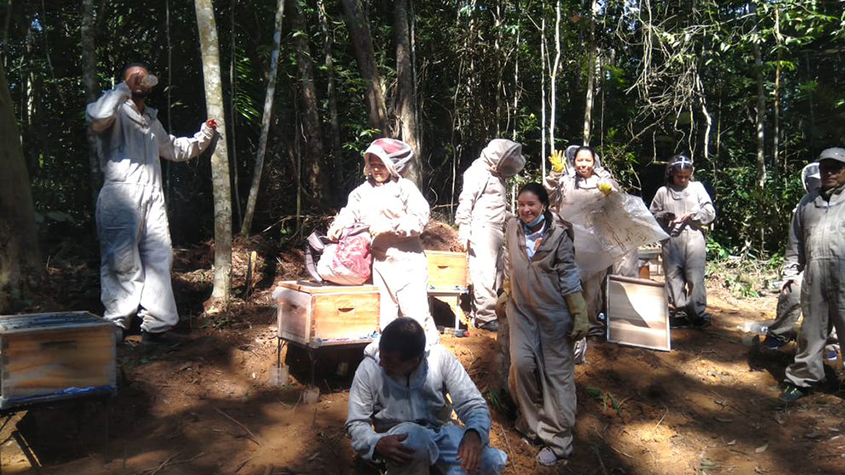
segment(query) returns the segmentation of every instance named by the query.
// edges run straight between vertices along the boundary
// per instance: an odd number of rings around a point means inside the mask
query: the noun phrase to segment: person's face
[[[595,161],[592,153],[588,150],[580,150],[575,157],[575,167],[577,174],[585,178],[590,178],[593,174]]]
[[[841,162],[833,159],[824,159],[819,162],[819,168],[821,184],[821,189],[826,190],[837,187],[845,182],[845,162]]]
[[[130,88],[133,96],[139,96],[144,97],[150,94],[151,88],[142,85],[141,80],[146,76],[150,74],[147,69],[141,66],[133,66],[126,70],[124,77],[124,80]]]
[[[374,180],[378,183],[384,183],[389,179],[390,175],[387,169],[381,160],[377,157],[372,157],[368,159],[370,173]]]
[[[518,213],[521,220],[526,223],[530,223],[533,221],[545,211],[545,207],[538,197],[533,193],[529,191],[525,191],[518,196],[517,201]]]
[[[690,181],[693,172],[692,168],[687,168],[685,169],[675,170],[672,175],[673,183],[676,186],[683,189],[687,187]]]
[[[419,365],[421,361],[420,357],[413,358],[409,360],[405,361],[402,360],[399,352],[380,352],[379,364],[387,374],[394,377],[405,376],[413,372]]]

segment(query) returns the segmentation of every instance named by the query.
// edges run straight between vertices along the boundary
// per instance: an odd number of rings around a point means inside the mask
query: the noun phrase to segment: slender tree
[[[273,49],[270,60],[270,69],[264,103],[262,122],[254,171],[248,199],[240,233],[243,237],[249,235],[251,228],[264,166],[264,158],[269,134],[275,91],[276,78],[278,69],[278,61],[280,52],[281,34],[285,5],[285,0],[278,0],[275,17],[275,23],[273,39]]]
[[[326,91],[329,109],[332,150],[337,160],[342,152],[341,147],[341,135],[337,103],[337,97],[335,71],[333,55],[333,43],[334,33],[329,27],[328,17],[323,0],[317,0],[318,14],[321,29],[324,35],[325,65],[327,76],[327,87]]]
[[[203,68],[207,114],[218,121],[218,132],[224,140],[217,140],[211,159],[211,168],[213,188],[215,243],[214,248],[215,252],[214,263],[215,272],[213,289],[208,309],[216,308],[217,301],[225,306],[229,302],[231,287],[232,238],[232,198],[228,156],[225,137],[225,114],[221,80],[221,73],[217,31],[212,0],[194,0]]]
[[[394,30],[396,46],[396,69],[398,81],[394,103],[394,108],[396,115],[393,135],[409,144],[414,152],[413,166],[408,176],[418,187],[422,185],[422,163],[420,157],[421,152],[417,137],[415,83],[411,58],[411,51],[409,25],[409,15],[408,0],[394,0]]]
[[[0,293],[0,314],[12,312],[16,304],[25,294],[29,283],[40,276],[41,262],[30,183],[21,145],[19,131],[16,123],[12,101],[4,69],[0,63],[0,167],[3,171],[0,175],[0,243]]]
[[[387,117],[385,102],[382,90],[382,82],[376,65],[374,49],[368,21],[361,4],[361,0],[342,0],[345,13],[345,23],[349,32],[359,71],[363,79],[367,82],[366,97],[369,125],[386,133]]]
[[[96,57],[93,0],[83,0],[81,31],[82,67],[82,74],[86,103],[96,102],[100,92],[96,79]],[[91,189],[91,209],[95,209],[97,197],[101,183],[100,159],[97,150],[97,144],[95,134],[88,126],[86,130],[89,147],[89,185]]]

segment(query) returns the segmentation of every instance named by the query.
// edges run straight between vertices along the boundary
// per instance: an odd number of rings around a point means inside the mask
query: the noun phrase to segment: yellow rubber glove
[[[581,292],[577,292],[563,296],[573,320],[573,328],[568,337],[575,342],[587,336],[591,326],[589,321],[587,307],[586,303]]]
[[[612,186],[609,183],[605,182],[600,182],[598,186],[598,190],[602,192],[605,196],[608,196],[613,190]]]
[[[563,156],[563,152],[559,150],[554,150],[549,158],[550,163],[552,171],[558,173],[562,172],[566,164],[566,160]]]

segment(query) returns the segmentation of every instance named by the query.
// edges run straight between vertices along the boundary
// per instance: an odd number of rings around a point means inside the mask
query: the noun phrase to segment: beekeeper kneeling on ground
[[[521,144],[505,139],[494,139],[482,150],[481,154],[463,174],[463,186],[454,220],[459,227],[459,238],[468,256],[468,265],[472,283],[472,314],[476,327],[493,332],[497,331],[498,325],[495,310],[497,286],[502,268],[502,247],[505,221],[508,214],[506,180],[516,175],[524,168],[525,160],[521,153]]]
[[[401,141],[388,138],[374,140],[364,153],[366,181],[349,194],[347,205],[338,213],[327,234],[331,240],[339,239],[344,229],[358,223],[367,224],[373,239],[371,250],[373,257],[373,284],[380,289],[380,329],[384,328],[398,316],[410,317],[418,321],[425,329],[431,345],[440,339],[430,314],[427,290],[428,282],[428,266],[420,237],[429,219],[430,209],[429,204],[414,184],[402,176],[410,169],[413,153],[409,145]]]
[[[364,351],[365,357],[358,367],[349,395],[348,417],[345,426],[351,437],[353,447],[361,456],[370,461],[381,460],[387,463],[388,474],[429,474],[430,466],[435,466],[444,474],[463,474],[467,473],[500,474],[508,458],[505,453],[489,446],[490,415],[486,402],[458,360],[445,348],[438,344],[426,348],[426,338],[422,328],[414,319],[398,318],[385,327],[379,340],[370,344]],[[463,426],[457,424],[450,418],[454,409]]]
[[[157,81],[143,64],[133,63],[124,68],[122,82],[87,106],[86,117],[92,130],[97,134],[97,142],[104,173],[104,184],[99,194],[96,207],[96,221],[101,250],[101,299],[105,309],[105,318],[116,324],[118,341],[122,341],[125,331],[129,329],[133,316],[141,317],[142,342],[162,340],[166,332],[179,322],[179,318],[171,284],[172,249],[162,183],[160,157],[173,161],[185,161],[198,156],[212,141],[217,124],[210,118],[194,136],[177,138],[168,134],[156,116],[157,110],[145,106],[145,101]]]

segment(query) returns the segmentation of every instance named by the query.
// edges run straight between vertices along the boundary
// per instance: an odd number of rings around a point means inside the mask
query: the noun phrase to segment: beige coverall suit
[[[546,230],[533,258],[529,260],[525,247],[525,234],[518,218],[511,218],[507,223],[505,243],[505,279],[510,282],[510,293],[506,311],[510,330],[511,376],[516,379],[516,396],[520,412],[516,428],[527,437],[538,438],[560,458],[571,455],[576,409],[576,397],[574,375],[573,343],[567,336],[574,326],[564,296],[581,290],[580,277],[575,261],[571,234],[563,223],[546,222]]]
[[[693,322],[703,318],[706,312],[706,290],[704,281],[706,260],[706,240],[703,228],[715,220],[715,211],[712,201],[704,186],[699,182],[691,181],[685,189],[679,189],[673,185],[667,185],[660,188],[651,202],[650,210],[671,237],[662,244],[662,253],[666,284],[669,300],[676,310],[685,311],[688,318]],[[674,214],[677,219],[688,213],[692,213],[691,220],[685,223],[669,225],[666,219],[668,213]]]
[[[801,288],[801,305],[804,318],[798,340],[798,348],[794,362],[786,371],[786,381],[800,387],[807,387],[825,378],[822,356],[831,328],[835,328],[839,335],[845,335],[845,200],[844,185],[839,185],[826,199],[819,190],[808,193],[799,204],[793,216],[784,274],[803,270],[803,282]]]
[[[497,298],[496,291],[501,278],[502,260],[502,248],[505,220],[509,214],[507,210],[507,192],[505,179],[492,171],[504,160],[510,160],[506,153],[515,153],[517,159],[521,160],[521,148],[515,143],[501,138],[491,142],[463,175],[463,186],[455,216],[455,221],[460,227],[459,235],[470,241],[467,247],[469,272],[472,281],[473,315],[477,325],[483,324],[496,320],[495,307]],[[508,144],[517,146],[508,148]]]
[[[414,318],[423,326],[431,344],[440,340],[430,314],[427,290],[428,282],[428,266],[420,236],[429,219],[430,208],[427,201],[412,182],[404,178],[392,178],[378,187],[370,178],[350,193],[347,204],[336,217],[332,226],[348,227],[358,223],[368,224],[373,229],[390,229],[390,232],[378,235],[373,240],[371,248],[373,259],[373,282],[380,290],[380,325],[382,329],[399,316]]]

